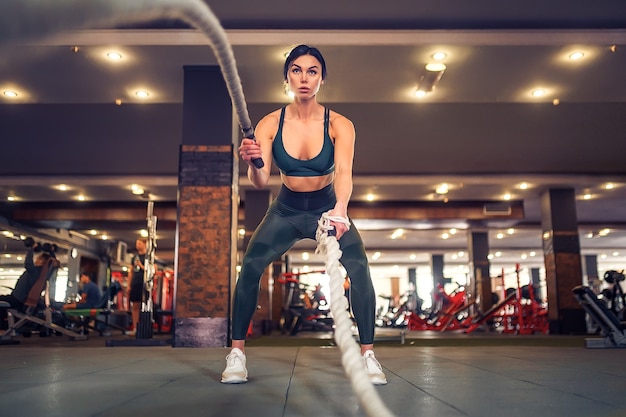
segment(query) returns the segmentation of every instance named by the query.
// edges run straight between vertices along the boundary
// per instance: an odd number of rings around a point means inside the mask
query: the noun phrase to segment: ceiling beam
[[[226,30],[227,37],[232,46],[253,46],[290,45],[285,39],[307,39],[308,43],[320,45],[359,46],[393,46],[445,44],[476,46],[536,45],[591,44],[626,44],[626,30],[616,29],[595,30],[591,29],[581,30],[573,29],[537,30],[527,29],[525,30]],[[34,43],[49,46],[65,46],[78,45],[85,46],[106,44],[152,46],[207,45],[207,38],[201,31],[190,29],[183,29],[129,30],[88,30],[62,33]]]

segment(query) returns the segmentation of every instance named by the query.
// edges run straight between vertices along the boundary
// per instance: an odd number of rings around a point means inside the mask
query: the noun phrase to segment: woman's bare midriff
[[[286,187],[292,191],[297,192],[311,192],[319,190],[325,187],[333,182],[334,173],[328,174],[323,176],[309,177],[300,177],[286,176],[281,173],[281,180]]]

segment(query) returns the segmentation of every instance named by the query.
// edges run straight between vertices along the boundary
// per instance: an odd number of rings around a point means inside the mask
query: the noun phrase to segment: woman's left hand
[[[335,227],[336,235],[336,239],[338,240],[349,230],[349,226],[344,223],[340,222],[336,222],[331,220],[331,224]],[[347,213],[337,211],[333,209],[329,212],[329,216],[334,217],[340,217],[348,219]]]

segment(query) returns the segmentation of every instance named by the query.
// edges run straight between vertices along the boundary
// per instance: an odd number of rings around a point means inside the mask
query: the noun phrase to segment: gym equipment
[[[598,298],[588,286],[576,286],[573,290],[574,295],[591,319],[597,323],[601,330],[603,338],[589,338],[585,339],[586,348],[626,348],[626,327],[610,309],[602,302]]]
[[[433,308],[428,315],[423,317],[419,314],[413,313],[408,314],[408,323],[407,325],[409,330],[432,330],[437,331],[456,330],[466,328],[470,319],[468,311],[475,304],[475,300],[468,300],[465,287],[459,287],[450,294],[446,294],[443,284],[438,284]]]
[[[464,333],[471,333],[482,325],[489,322],[497,330],[503,333],[526,334],[542,333],[547,334],[549,331],[549,323],[547,318],[548,312],[547,308],[540,302],[535,297],[536,292],[532,284],[524,285],[520,285],[520,265],[516,264],[515,272],[517,280],[517,288],[511,289],[507,289],[505,299],[500,303],[494,306],[483,314],[472,319],[470,324]]]
[[[154,201],[149,201],[147,207],[147,229],[148,233],[144,266],[144,286],[146,290],[143,294],[142,306],[134,340],[106,340],[106,346],[158,346],[171,345],[171,339],[155,339],[152,337],[154,324],[153,315],[153,304],[152,297],[154,285],[155,267],[155,251],[157,246],[156,239],[156,227],[157,219],[154,215]]]
[[[68,329],[53,322],[48,293],[48,280],[55,280],[60,264],[56,259],[50,258],[41,270],[40,276],[29,293],[38,294],[36,300],[29,296],[24,305],[24,310],[20,311],[14,308],[2,307],[7,309],[7,314],[8,328],[0,334],[0,339],[5,340],[13,338],[28,324],[33,324],[68,336],[74,340],[86,340],[87,336],[79,332]],[[42,307],[39,302],[39,296],[45,288],[44,299],[45,303]],[[30,330],[23,334],[30,336]]]
[[[607,283],[611,286],[602,290],[603,299],[607,304],[608,308],[615,314],[620,321],[626,320],[626,296],[622,288],[621,284],[625,279],[624,271],[609,270],[604,273],[603,277],[606,283]]]
[[[352,335],[352,322],[347,311],[348,303],[344,293],[344,277],[339,268],[339,260],[342,255],[331,221],[344,223],[349,226],[349,220],[339,217],[331,217],[327,211],[322,216],[318,222],[318,228],[316,232],[316,240],[318,244],[316,252],[325,256],[325,269],[330,277],[331,295],[331,310],[336,324],[334,336],[336,342],[342,353],[342,361],[345,371],[351,382],[353,390],[360,404],[368,416],[385,417],[392,417],[393,415],[382,401],[371,383],[362,362],[360,350]]]
[[[82,325],[82,334],[87,334],[89,329],[96,331],[101,335],[106,335],[108,327],[120,331],[125,335],[126,329],[110,322],[110,316],[115,313],[112,309],[112,301],[122,289],[121,284],[116,281],[112,281],[110,286],[104,292],[98,303],[94,308],[84,309],[63,310],[63,314],[68,317],[72,317]],[[100,319],[99,316],[104,316],[105,320]]]
[[[280,329],[283,334],[288,333],[293,336],[299,332],[304,330],[333,331],[333,320],[328,314],[329,311],[320,309],[321,305],[314,306],[310,298],[316,295],[311,296],[307,291],[307,286],[301,283],[299,277],[303,275],[314,273],[324,273],[324,271],[309,271],[303,272],[283,273],[277,281],[285,286],[283,305],[281,313],[280,325]]]
[[[43,37],[61,32],[105,25],[134,23],[160,19],[180,19],[203,32],[206,36],[220,66],[244,136],[254,140],[254,132],[247,109],[245,98],[236,66],[236,62],[225,31],[209,6],[201,0],[92,0],[87,2],[78,0],[58,0],[53,4],[40,0],[3,0],[0,4],[0,25],[3,35],[0,39],[0,48],[4,42]],[[259,168],[263,167],[263,160],[259,158],[252,161]]]

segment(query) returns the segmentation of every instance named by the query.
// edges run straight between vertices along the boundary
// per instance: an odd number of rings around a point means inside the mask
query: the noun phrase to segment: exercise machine
[[[626,348],[626,328],[623,322],[620,321],[613,311],[606,306],[589,287],[580,285],[576,287],[572,290],[575,297],[593,321],[597,323],[601,330],[602,338],[589,338],[585,339],[586,348]]]

